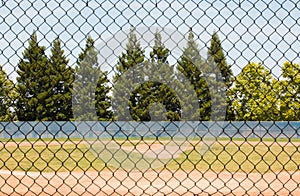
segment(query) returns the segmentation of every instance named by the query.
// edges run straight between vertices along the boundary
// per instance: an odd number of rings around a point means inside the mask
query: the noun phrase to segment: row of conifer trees
[[[220,39],[215,31],[212,35],[205,59],[201,56],[195,35],[192,30],[189,31],[186,46],[182,49],[182,53],[175,65],[171,65],[168,61],[170,51],[164,44],[161,34],[157,31],[155,35],[154,44],[148,58],[136,36],[135,29],[131,27],[125,50],[118,58],[117,64],[112,66],[115,72],[113,78],[108,78],[108,72],[101,70],[98,61],[98,53],[93,39],[89,36],[84,47],[77,60],[75,68],[71,67],[58,38],[54,40],[49,58],[45,53],[46,47],[40,46],[35,31],[31,36],[17,67],[17,80],[15,84],[9,79],[2,68],[0,74],[1,89],[0,121],[59,121],[82,120],[99,120],[103,121],[122,120],[148,121],[153,120],[168,120],[172,121],[187,120],[297,120],[299,115],[298,99],[299,65],[287,61],[282,68],[283,81],[276,80],[268,69],[260,63],[249,63],[236,78],[232,75],[231,66],[227,64],[225,54],[222,48]],[[145,75],[135,75],[142,70]],[[184,81],[188,81],[187,85],[182,85]],[[188,92],[195,92],[194,97]],[[144,81],[151,76],[151,80]],[[185,96],[179,96],[178,92]]]

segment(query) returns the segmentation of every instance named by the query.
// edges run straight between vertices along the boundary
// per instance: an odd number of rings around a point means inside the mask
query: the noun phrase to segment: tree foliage
[[[199,120],[225,120],[216,116],[226,107],[226,120],[240,120],[245,121],[260,120],[282,120],[295,121],[300,119],[300,73],[300,65],[293,62],[285,62],[282,67],[282,77],[277,80],[272,77],[271,71],[261,64],[252,62],[245,66],[240,74],[234,78],[230,66],[226,61],[226,56],[221,45],[221,41],[216,32],[213,33],[207,53],[207,60],[202,59],[192,28],[189,32],[187,45],[183,48],[183,52],[176,64],[176,70],[168,61],[170,50],[164,46],[161,35],[157,30],[149,60],[145,60],[145,53],[132,26],[130,31],[125,51],[119,57],[114,78],[114,87],[112,95],[107,72],[101,71],[98,61],[98,53],[94,45],[94,41],[91,37],[87,38],[85,47],[77,58],[76,74],[72,68],[68,66],[69,61],[65,55],[59,39],[54,40],[49,58],[45,53],[46,48],[39,45],[36,33],[32,34],[18,64],[16,88],[8,78],[4,70],[0,67],[1,100],[0,105],[0,121],[7,121],[17,120],[26,121],[65,121],[72,120],[75,115],[75,120],[134,120],[139,121],[162,120],[178,121],[182,119],[183,111],[188,111],[194,109],[194,101],[198,108],[193,117]],[[195,92],[197,97],[195,101],[188,92]],[[191,86],[181,84],[186,78]],[[186,93],[185,97],[178,97],[178,92]],[[112,109],[117,111],[113,117]],[[190,102],[190,104],[182,105],[183,102]],[[115,101],[115,105],[111,102],[111,98]]]
[[[193,87],[198,99],[199,110],[199,120],[210,120],[211,114],[211,98],[209,92],[208,84],[204,75],[207,71],[207,66],[204,61],[200,55],[199,48],[194,37],[194,34],[191,28],[188,35],[188,39],[186,47],[183,49],[183,53],[178,61],[177,70],[182,73],[184,77],[188,79]],[[180,76],[179,79],[180,81]]]
[[[137,38],[136,34],[135,33],[135,28],[133,27],[131,27],[128,39],[128,43],[126,45],[126,50],[125,54],[124,51],[119,58],[119,60],[116,67],[117,71],[117,73],[115,77],[115,80],[129,69],[133,67],[135,67],[144,62],[144,58],[145,58],[144,54],[144,50],[141,47],[141,45]]]
[[[217,81],[221,81],[225,83],[226,84],[226,88],[229,89],[230,88],[232,84],[233,74],[231,68],[231,66],[227,64],[226,59],[221,43],[221,41],[218,35],[217,36],[217,32],[214,32],[210,41],[210,46],[208,49],[208,62],[212,62],[216,64],[217,68],[220,70],[220,74],[217,75],[216,78]]]
[[[212,68],[212,72],[215,72],[214,83],[217,89],[216,93],[215,94],[217,98],[219,96],[217,103],[215,103],[216,109],[214,110],[221,110],[226,109],[226,120],[234,120],[234,117],[232,109],[232,100],[229,99],[228,92],[232,84],[233,80],[233,74],[231,68],[231,66],[227,64],[225,55],[222,47],[220,38],[219,37],[216,32],[214,32],[210,41],[210,47],[208,48],[207,59],[207,60],[209,64]],[[221,93],[222,94],[226,96],[226,98],[222,96],[220,97]]]
[[[17,91],[19,95],[16,101],[16,113],[19,120],[24,121],[49,120],[49,114],[46,107],[47,103],[47,99],[51,98],[51,93],[53,89],[51,87],[51,81],[49,76],[51,71],[49,64],[48,59],[45,53],[45,46],[39,46],[36,33],[34,32],[29,39],[28,46],[23,53],[23,58],[19,61],[17,73],[18,73],[17,82]]]
[[[53,46],[51,50],[51,54],[49,60],[46,55],[44,46],[39,46],[36,33],[34,32],[31,36],[28,47],[23,53],[23,57],[18,64],[17,91],[19,95],[16,101],[16,111],[19,120],[28,121],[42,120],[45,121],[64,121],[72,119],[72,83],[74,78],[73,71],[68,65],[69,60],[67,60],[61,47],[61,43],[58,38],[53,42]]]
[[[278,93],[280,94],[280,108],[282,119],[283,120],[294,121],[298,121],[300,118],[300,68],[299,64],[294,63],[290,62],[285,62],[282,68],[282,73],[283,79],[280,84]]]
[[[101,70],[98,80],[95,95],[96,103],[95,107],[96,109],[96,113],[98,117],[98,120],[103,121],[108,121],[113,120],[113,114],[111,108],[111,98],[109,95],[109,93],[111,89],[112,88],[108,86],[109,81],[107,77],[107,71],[103,72]]]
[[[173,121],[180,120],[180,103],[173,90],[169,84],[174,81],[174,68],[170,66],[167,60],[169,53],[169,49],[166,48],[163,43],[161,34],[157,31],[154,35],[154,45],[150,54],[150,61],[145,62],[144,67],[145,67],[144,71],[145,77],[149,77],[150,80],[138,86],[132,94],[131,98],[135,97],[137,98],[132,107],[136,109],[131,114],[137,119],[143,121],[158,120],[169,121]],[[155,109],[158,111],[149,111]]]
[[[16,120],[16,117],[14,112],[15,108],[14,101],[18,96],[13,83],[7,76],[5,71],[3,69],[1,65],[0,67],[0,121],[11,121]]]
[[[117,120],[140,120],[133,114],[136,114],[134,105],[136,105],[137,95],[131,96],[132,92],[137,85],[136,84],[140,81],[142,76],[135,70],[145,62],[144,50],[142,49],[140,44],[135,33],[135,28],[131,27],[126,46],[126,51],[121,54],[118,61],[116,68],[116,74],[114,77],[114,87],[113,91],[114,103],[113,101],[114,118]],[[133,115],[129,116],[129,114],[130,113]]]
[[[243,68],[242,72],[236,77],[234,85],[229,94],[231,99],[233,100],[232,104],[236,120],[241,121],[260,121],[277,120],[279,116],[279,98],[277,94],[274,90],[275,81],[271,74],[270,70],[267,69],[260,63],[257,64],[252,62]]]
[[[74,86],[75,99],[73,99],[73,107],[75,120],[82,120],[86,121],[91,120],[112,120],[112,115],[110,98],[108,95],[110,88],[107,83],[108,83],[107,74],[106,72],[102,72],[98,63],[98,53],[94,45],[94,40],[89,36],[86,41],[85,47],[79,55],[77,62],[76,70],[76,74]]]
[[[73,119],[72,102],[72,92],[74,77],[74,70],[68,66],[69,61],[64,54],[64,50],[61,47],[61,42],[58,38],[53,42],[53,46],[51,50],[51,55],[49,59],[49,63],[50,69],[49,77],[51,81],[49,88],[53,90],[50,91],[50,95],[48,99],[46,99],[46,105],[47,111],[49,115],[49,120],[56,121],[67,121]]]

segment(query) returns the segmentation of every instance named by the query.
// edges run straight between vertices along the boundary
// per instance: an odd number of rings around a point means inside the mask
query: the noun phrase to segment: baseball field
[[[278,194],[295,194],[300,193],[298,185],[300,178],[299,166],[300,162],[299,139],[262,139],[220,138],[210,141],[205,141],[195,138],[187,142],[172,140],[165,138],[147,138],[142,140],[134,138],[119,139],[84,140],[77,138],[71,139],[28,139],[0,140],[0,193],[6,195],[53,195],[100,195],[104,194],[127,195],[180,195],[243,194],[256,195],[262,193],[271,195]]]

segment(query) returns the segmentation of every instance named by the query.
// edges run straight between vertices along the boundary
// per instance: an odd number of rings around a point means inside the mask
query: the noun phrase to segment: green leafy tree
[[[198,45],[194,39],[194,35],[191,28],[188,35],[188,39],[186,47],[183,49],[183,53],[178,61],[177,68],[178,71],[183,74],[184,77],[188,79],[193,87],[193,89],[196,93],[198,100],[199,109],[198,112],[200,114],[194,114],[199,117],[199,120],[210,120],[211,114],[211,99],[209,91],[208,84],[206,80],[209,76],[204,74],[209,71],[207,69],[207,65],[202,59],[199,52]],[[193,100],[188,96],[187,99]],[[180,77],[178,75],[179,79],[180,81]]]
[[[226,120],[234,120],[234,116],[232,110],[232,100],[229,99],[228,92],[232,84],[233,76],[232,69],[231,71],[231,66],[227,64],[225,55],[224,54],[223,49],[221,45],[221,41],[218,36],[216,32],[214,32],[210,41],[210,46],[208,49],[208,59],[207,59],[210,66],[212,66],[212,71],[218,71],[216,72],[215,73],[215,82],[214,82],[217,88],[218,93],[216,94],[216,98],[219,94],[223,93],[226,95],[226,99],[217,98],[218,100],[219,103],[217,104],[219,109],[221,110],[225,107],[227,108],[226,113]]]
[[[267,69],[260,63],[257,64],[252,62],[243,68],[242,72],[237,76],[234,82],[233,88],[229,90],[230,99],[233,99],[232,105],[236,120],[241,121],[259,121],[278,120],[280,114],[279,107],[279,99],[278,95],[274,89],[274,85],[276,82],[272,76],[270,70]]]
[[[23,58],[19,61],[17,73],[18,73],[17,82],[17,92],[19,95],[16,101],[16,113],[19,120],[24,121],[47,120],[49,119],[49,116],[46,105],[47,105],[47,99],[49,99],[52,91],[51,80],[49,77],[51,71],[47,57],[45,53],[45,46],[39,46],[36,33],[34,32],[31,36],[29,40],[29,45],[23,53]]]
[[[15,107],[14,102],[14,100],[18,97],[16,92],[15,89],[13,82],[9,79],[8,78],[5,72],[2,67],[1,65],[0,68],[0,89],[1,87],[0,94],[0,121],[12,121],[16,120],[16,117],[14,111]]]
[[[282,118],[281,120],[293,121],[297,121],[300,120],[300,68],[299,64],[294,63],[290,62],[285,62],[282,68],[282,73],[283,79],[280,83],[279,87],[279,92],[277,92],[281,95],[280,100],[280,109]]]
[[[51,92],[49,92],[50,96],[46,100],[46,106],[49,118],[47,120],[56,121],[67,121],[73,119],[72,102],[72,84],[74,80],[74,70],[70,67],[68,65],[69,60],[65,58],[64,51],[61,47],[61,42],[58,38],[53,42],[53,46],[51,50],[51,55],[49,61],[49,65],[51,69],[49,75],[51,81],[50,85]]]
[[[87,121],[90,120],[112,120],[112,114],[110,110],[110,98],[107,93],[108,93],[110,88],[106,85],[108,81],[106,76],[107,74],[106,72],[102,72],[98,63],[97,52],[94,46],[94,40],[89,36],[86,41],[86,45],[82,52],[80,53],[77,61],[76,72],[76,79],[74,83],[74,93],[75,99],[73,99],[73,106],[75,120]]]
[[[162,42],[161,34],[157,31],[154,35],[155,36],[153,49],[150,53],[150,62],[145,62],[145,77],[150,77],[151,80],[142,84],[134,91],[133,96],[137,97],[137,101],[133,104],[134,111],[137,112],[133,114],[137,119],[142,121],[157,120],[168,120],[173,121],[180,120],[180,102],[175,93],[168,84],[174,82],[174,68],[170,66],[167,60],[169,53],[169,49],[166,48]],[[151,113],[156,115],[152,117],[150,111],[151,107],[157,109],[157,111]],[[157,104],[165,107],[160,107],[152,106]],[[159,113],[162,116],[158,116]]]
[[[140,42],[139,42],[135,33],[135,28],[131,27],[126,46],[126,51],[121,54],[118,61],[116,68],[116,74],[114,77],[114,84],[113,97],[114,101],[113,104],[114,116],[116,120],[138,120],[134,114],[136,114],[134,105],[136,105],[135,101],[138,99],[135,96],[131,97],[131,95],[136,85],[135,84],[139,82],[142,76],[134,70],[144,63],[144,51],[141,47]],[[131,115],[132,116],[126,115],[128,110]]]

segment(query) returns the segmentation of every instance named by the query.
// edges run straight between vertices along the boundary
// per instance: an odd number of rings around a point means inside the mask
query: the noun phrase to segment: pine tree
[[[228,91],[232,85],[233,75],[230,65],[227,64],[225,55],[224,54],[223,49],[221,45],[221,42],[216,32],[214,32],[210,41],[210,46],[208,50],[208,62],[211,67],[212,67],[212,71],[218,72],[216,73],[215,74],[215,84],[218,88],[218,92],[219,91],[216,95],[220,94],[224,94],[227,95],[225,101],[219,100],[220,103],[218,104],[221,111],[224,107],[227,107],[226,118],[226,120],[234,120],[234,117],[232,111],[232,105],[231,107],[232,100],[230,100],[228,95]],[[216,67],[217,69],[213,68]]]
[[[211,100],[208,85],[204,77],[204,73],[207,72],[207,66],[201,57],[199,52],[198,45],[194,39],[194,35],[191,28],[188,35],[187,46],[183,49],[183,53],[178,61],[177,69],[183,76],[189,80],[195,91],[198,99],[199,111],[198,109],[199,114],[194,114],[202,121],[206,120],[210,120],[211,114]],[[186,98],[189,99],[189,97]]]
[[[231,66],[227,64],[225,55],[224,54],[220,39],[216,32],[214,32],[210,41],[210,46],[208,50],[208,61],[210,62],[214,62],[219,70],[221,75],[217,75],[217,81],[220,81],[225,82],[227,89],[231,88],[233,75],[231,70]]]
[[[67,121],[73,119],[72,104],[72,84],[74,80],[74,70],[70,67],[68,65],[69,60],[65,58],[64,51],[61,47],[61,41],[57,38],[53,43],[53,47],[51,50],[51,55],[49,60],[49,64],[51,67],[51,71],[49,76],[51,80],[51,84],[52,88],[51,96],[46,100],[46,105],[49,116],[48,120],[57,121]]]
[[[135,103],[137,104],[132,106],[136,109],[137,113],[135,114],[139,119],[143,121],[147,121],[155,119],[175,121],[180,119],[180,102],[173,90],[169,87],[168,83],[172,83],[174,79],[173,67],[170,66],[167,60],[169,53],[169,49],[166,48],[162,42],[161,34],[157,31],[154,35],[155,36],[153,49],[150,53],[151,60],[145,64],[145,69],[144,71],[147,76],[151,78],[151,80],[147,82],[142,84],[132,95],[139,95]],[[161,111],[152,111],[153,114],[162,114],[160,117],[158,116],[152,118],[149,112],[152,107]],[[162,105],[165,107],[155,107],[156,103],[158,105]]]
[[[154,35],[155,36],[153,49],[150,53],[151,62],[150,65],[151,72],[157,77],[157,79],[161,78],[164,83],[160,83],[153,81],[153,85],[150,89],[151,93],[157,94],[153,101],[163,104],[166,108],[156,107],[157,108],[166,109],[165,117],[168,119],[162,119],[165,120],[176,121],[180,120],[181,114],[180,101],[174,92],[167,83],[173,83],[175,78],[173,65],[172,67],[167,60],[170,53],[169,49],[165,47],[163,43],[161,34],[157,31]],[[156,111],[156,113],[163,113],[163,111]],[[148,107],[150,107],[150,103],[149,105]]]
[[[96,111],[98,118],[98,120],[103,121],[108,121],[113,120],[113,114],[111,110],[111,97],[107,94],[109,93],[111,89],[108,85],[109,81],[107,77],[107,71],[105,72],[101,72],[99,77],[98,80],[95,95],[96,103],[95,108],[96,106]]]
[[[144,83],[133,91],[132,95],[137,97],[136,102],[137,104],[133,106],[135,112],[131,114],[135,117],[135,120],[142,121],[148,121],[156,119],[156,120],[169,121],[176,121],[180,120],[181,115],[180,101],[174,92],[172,88],[167,85],[163,83],[157,82],[149,81]],[[154,117],[151,116],[151,112],[156,115]],[[152,111],[151,110],[156,109],[158,111]],[[161,114],[160,116],[157,114]],[[164,107],[157,107],[162,106]]]
[[[1,65],[0,67],[0,121],[11,121],[16,120],[16,117],[14,113],[15,106],[14,105],[14,100],[18,97],[16,92],[15,89],[13,82],[9,79],[8,78],[5,72],[2,67]]]
[[[144,62],[144,58],[145,58],[144,54],[144,50],[141,47],[140,42],[139,42],[135,33],[135,28],[133,27],[131,27],[130,32],[128,39],[128,43],[126,45],[126,53],[122,53],[121,57],[119,57],[119,61],[116,68],[117,69],[117,73],[115,77],[115,80],[129,69],[133,67],[135,67]],[[136,80],[136,78],[132,78],[135,80]]]
[[[159,65],[164,64],[168,64],[167,58],[168,58],[170,52],[169,49],[166,48],[162,42],[162,38],[161,34],[157,31],[156,32],[154,35],[155,39],[154,40],[154,44],[153,49],[150,53],[151,62],[153,63],[157,63]]]
[[[140,42],[139,42],[135,33],[135,28],[131,26],[130,32],[128,38],[128,42],[126,45],[126,52],[123,52],[119,58],[116,68],[116,74],[114,77],[114,85],[113,96],[114,102],[113,100],[114,118],[117,120],[139,120],[135,114],[136,114],[135,110],[134,105],[136,105],[135,101],[137,100],[137,96],[131,96],[134,89],[140,80],[142,76],[135,69],[144,64],[144,51],[141,47]]]
[[[82,52],[80,53],[77,61],[75,82],[74,83],[74,93],[75,99],[73,99],[73,106],[75,120],[89,121],[90,120],[111,120],[112,118],[110,109],[110,99],[107,94],[109,90],[109,88],[106,83],[107,83],[106,73],[103,73],[100,69],[97,56],[98,54],[94,46],[94,40],[89,36],[86,41],[86,45]]]
[[[49,118],[47,109],[46,104],[46,100],[50,97],[52,90],[49,75],[51,71],[47,57],[45,54],[45,46],[39,46],[36,33],[34,32],[29,40],[29,45],[23,53],[23,58],[19,61],[18,68],[17,72],[19,76],[17,78],[17,92],[19,95],[16,101],[16,113],[20,121],[48,120]]]

